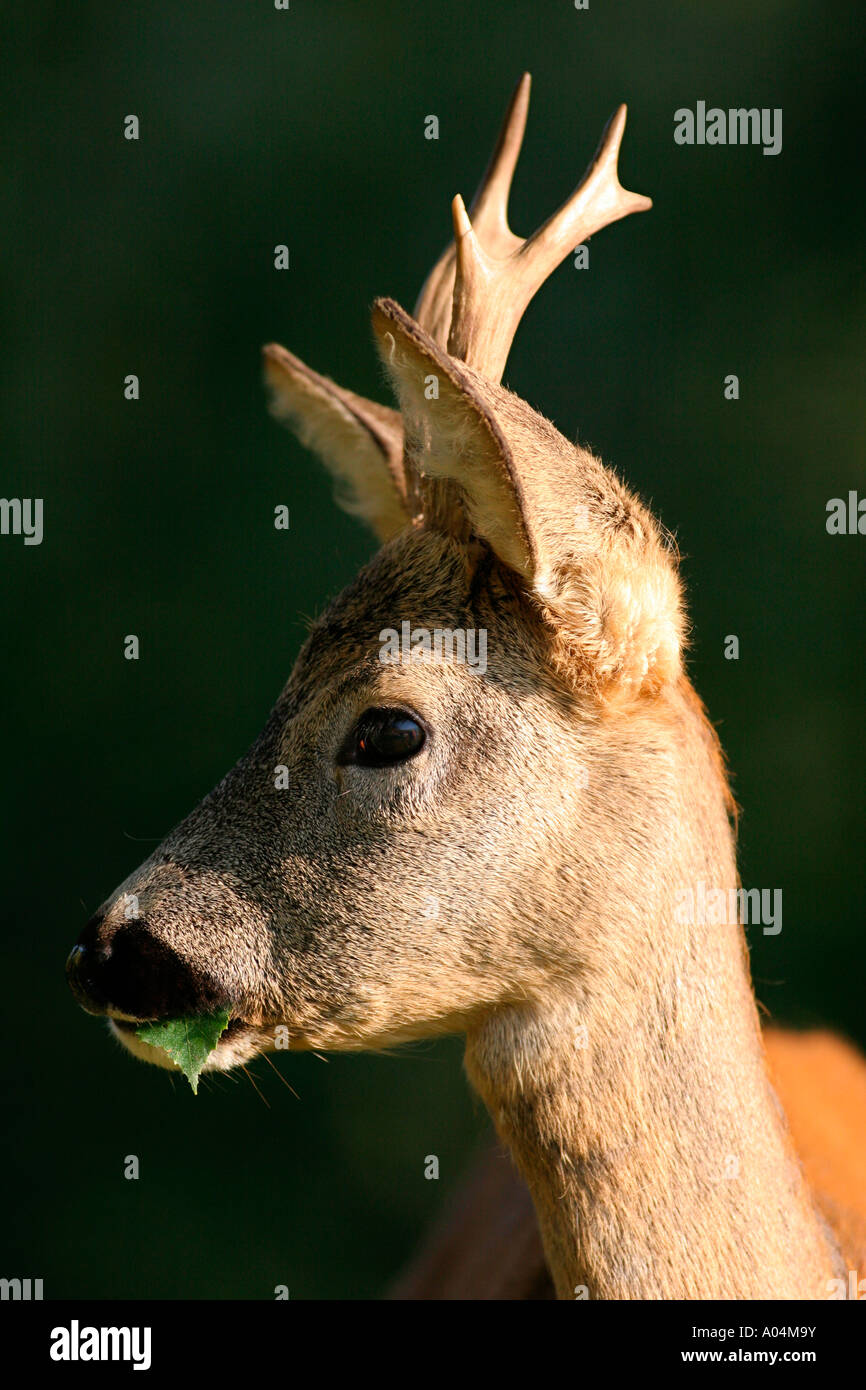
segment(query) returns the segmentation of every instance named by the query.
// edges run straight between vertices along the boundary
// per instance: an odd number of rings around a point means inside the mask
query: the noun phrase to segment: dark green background
[[[45,540],[38,548],[0,537],[4,644],[4,1115],[2,1276],[44,1277],[46,1297],[267,1297],[283,1282],[294,1297],[379,1295],[457,1179],[487,1122],[461,1076],[459,1041],[378,1057],[278,1058],[297,1101],[262,1060],[250,1068],[269,1109],[243,1075],[206,1081],[195,1101],[183,1082],[135,1063],[74,1005],[64,982],[63,959],[90,912],[251,743],[290,669],[306,625],[373,550],[365,533],[334,508],[318,466],[265,415],[258,347],[275,338],[350,387],[385,399],[367,324],[370,300],[388,293],[408,307],[448,234],[450,197],[473,192],[516,76],[530,68],[535,92],[511,222],[524,233],[545,217],[577,181],[615,104],[630,102],[622,179],[655,199],[654,211],[607,230],[592,243],[590,271],[561,267],[527,314],[505,380],[573,438],[578,430],[657,510],[679,538],[695,627],[690,669],[724,738],[742,808],[741,863],[745,885],[784,889],[784,932],[752,940],[758,995],[775,1017],[831,1024],[863,1042],[863,586],[866,537],[828,537],[825,502],[866,486],[862,465],[862,53],[852,5],[796,0],[571,5],[510,0],[340,3],[128,3],[77,3],[22,7],[2,19],[2,495],[45,498]],[[784,108],[784,149],[675,147],[673,110],[697,103]],[[141,401],[123,401],[123,376],[140,374]],[[141,661],[123,660],[122,637],[140,634]],[[273,530],[273,506],[291,506],[291,532]],[[273,270],[274,244],[291,246],[291,271]],[[740,402],[722,399],[727,372],[740,374]],[[425,1154],[439,1154],[441,1181],[423,1180]],[[725,634],[740,635],[740,661],[723,660]],[[138,144],[121,137],[128,112],[142,121]],[[141,1180],[122,1179],[128,1153],[140,1155]],[[422,138],[427,113],[440,116],[439,142]]]

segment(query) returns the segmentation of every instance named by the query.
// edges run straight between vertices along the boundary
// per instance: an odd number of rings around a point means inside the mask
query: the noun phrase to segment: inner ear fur
[[[419,489],[425,522],[457,531],[467,516],[473,534],[488,544],[502,563],[517,574],[554,629],[558,658],[568,665],[573,678],[602,690],[636,693],[655,689],[680,675],[684,630],[675,546],[644,507],[595,456],[565,439],[554,426],[519,398],[448,354],[393,300],[377,300],[373,312],[373,331],[403,414],[408,468],[420,474]],[[430,481],[448,481],[457,504],[449,510],[431,501]]]
[[[280,345],[270,344],[263,348],[265,382],[269,390],[271,414],[294,430],[301,442],[319,456],[337,482],[336,497],[343,509],[364,519],[384,543],[408,524],[403,456],[403,424],[399,412],[345,390],[327,377],[318,374]]]

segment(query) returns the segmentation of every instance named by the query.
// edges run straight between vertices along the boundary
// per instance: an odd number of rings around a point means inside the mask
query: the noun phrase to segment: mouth
[[[203,1071],[225,1071],[274,1046],[273,1036],[239,1018],[232,1018],[203,1066]],[[108,1016],[109,1030],[124,1047],[138,1059],[163,1068],[176,1071],[181,1069],[162,1049],[145,1042],[137,1036],[137,1030],[154,1020],[133,1019],[123,1016]]]

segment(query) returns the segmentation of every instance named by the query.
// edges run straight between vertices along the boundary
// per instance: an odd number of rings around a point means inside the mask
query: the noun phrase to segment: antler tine
[[[570,197],[522,246],[519,253],[521,259],[534,260],[540,267],[546,264],[545,279],[583,238],[633,212],[648,210],[653,205],[650,198],[624,190],[619,181],[617,164],[626,121],[627,107],[622,103],[609,120],[604,130],[596,153],[579,186]]]
[[[568,199],[526,242],[512,236],[512,249],[504,255],[483,244],[458,195],[452,204],[457,252],[451,323],[447,346],[449,352],[497,383],[501,378],[517,326],[532,296],[575,246],[604,227],[634,212],[650,209],[651,199],[625,190],[619,182],[617,164],[626,118],[626,107],[622,104],[607,123],[596,155],[579,186]]]
[[[507,221],[508,198],[525,131],[532,78],[526,71],[517,83],[508,106],[493,153],[471,204],[471,213],[478,231],[493,254],[503,256],[521,245],[522,241],[510,231]],[[453,240],[442,254],[425,282],[415,306],[414,318],[443,348],[447,345],[452,315],[452,302],[457,248]]]
[[[491,254],[504,254],[521,241],[509,228],[507,219],[508,203],[513,177],[522,146],[528,114],[532,75],[525,71],[512,94],[493,154],[470,206],[470,214],[478,235],[482,237]]]

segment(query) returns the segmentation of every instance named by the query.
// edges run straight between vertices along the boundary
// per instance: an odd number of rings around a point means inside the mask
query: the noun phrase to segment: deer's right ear
[[[364,519],[384,543],[407,524],[406,485],[403,467],[403,426],[399,412],[354,394],[306,366],[303,362],[278,344],[270,344],[263,348],[265,378],[270,394],[270,413],[293,429],[301,442],[320,457],[337,482],[337,502],[347,511]]]

